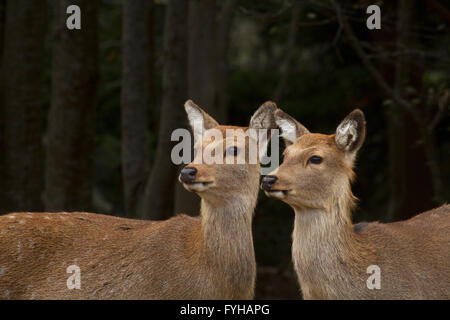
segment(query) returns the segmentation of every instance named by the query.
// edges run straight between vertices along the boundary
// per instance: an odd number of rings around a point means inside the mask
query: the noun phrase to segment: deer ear
[[[289,145],[295,142],[297,138],[309,132],[306,128],[293,118],[284,112],[279,108],[275,113],[275,119],[276,123],[281,130],[281,135],[285,140],[286,145]]]
[[[362,145],[364,141],[366,132],[366,124],[364,115],[362,111],[358,109],[355,109],[340,123],[336,130],[335,138],[336,146],[343,151],[351,154],[355,154],[359,149]]]
[[[215,120],[208,114],[198,106],[191,100],[187,100],[184,106],[188,117],[189,122],[194,134],[195,141],[201,138],[206,130],[213,128],[219,125],[216,120]]]
[[[268,143],[271,137],[270,134],[270,130],[276,128],[276,124],[274,114],[277,109],[276,103],[268,101],[261,105],[258,109],[253,115],[250,120],[249,129],[255,129],[255,136],[262,140],[258,141],[259,151],[259,157],[261,158],[265,155]],[[258,130],[263,130],[267,130],[266,136],[261,138],[259,134]]]
[[[274,114],[277,109],[277,105],[273,102],[269,101],[261,105],[253,115],[250,121],[249,128],[258,129],[269,129],[276,128],[275,117],[274,119]]]

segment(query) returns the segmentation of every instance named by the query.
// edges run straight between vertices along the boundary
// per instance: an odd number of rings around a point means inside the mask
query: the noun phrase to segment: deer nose
[[[278,178],[277,176],[267,175],[263,178],[261,186],[262,189],[267,191],[271,190],[273,186],[277,180]]]
[[[185,183],[189,183],[194,182],[197,171],[197,169],[192,167],[186,167],[182,169],[180,175],[180,180]]]

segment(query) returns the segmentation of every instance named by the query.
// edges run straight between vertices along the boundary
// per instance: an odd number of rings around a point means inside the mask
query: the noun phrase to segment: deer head
[[[261,187],[268,196],[277,198],[289,204],[295,208],[302,208],[325,209],[336,199],[346,197],[352,200],[350,185],[354,175],[353,168],[355,157],[365,138],[365,120],[363,112],[356,108],[337,127],[335,134],[330,135],[311,133],[302,125],[293,118],[280,110],[275,111],[275,119],[287,146],[284,152],[284,161],[274,172],[264,177]]]
[[[276,127],[274,113],[277,108],[273,102],[267,102],[260,107],[252,117],[248,127],[224,126],[218,124],[214,119],[190,100],[184,105],[194,134],[194,160],[181,171],[179,180],[187,190],[199,194],[202,198],[216,203],[238,199],[249,194],[249,190],[254,190],[254,186],[258,187],[260,171],[259,157],[265,152],[268,139],[262,141],[259,135],[248,129],[265,130]]]

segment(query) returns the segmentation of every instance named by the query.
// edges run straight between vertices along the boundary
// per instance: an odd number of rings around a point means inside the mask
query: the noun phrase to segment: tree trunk
[[[384,108],[387,126],[387,142],[389,146],[388,158],[389,166],[389,180],[388,184],[390,201],[385,219],[390,220],[403,220],[433,207],[432,196],[433,191],[429,168],[435,160],[437,155],[427,156],[425,148],[419,142],[429,137],[428,133],[424,135],[423,125],[427,123],[421,108],[413,103],[410,96],[406,96],[406,87],[409,86],[417,92],[421,91],[423,68],[419,58],[405,55],[407,48],[411,53],[418,50],[413,47],[418,45],[417,38],[411,33],[412,23],[416,26],[424,23],[422,16],[414,15],[417,2],[401,0],[397,9],[397,45],[395,66],[385,65],[380,72],[365,53],[363,48],[341,10],[336,10],[338,18],[355,52],[360,58],[365,68],[385,95],[394,101],[395,107],[388,107]],[[379,35],[384,35],[385,40],[393,35],[382,28]],[[388,7],[393,2],[387,2]],[[389,76],[394,74],[394,80]],[[390,70],[394,69],[395,73]],[[436,170],[432,171],[436,174]]]
[[[295,49],[296,45],[297,32],[299,27],[299,22],[301,10],[303,3],[299,0],[295,0],[293,4],[290,26],[289,33],[286,46],[286,54],[285,58],[281,67],[281,77],[274,94],[274,101],[279,101],[282,96],[284,90],[286,86],[292,62],[294,58]]]
[[[216,61],[217,65],[215,79],[217,91],[217,103],[218,115],[221,119],[222,123],[226,123],[227,119],[228,100],[227,87],[227,81],[229,73],[228,55],[230,39],[230,35],[234,13],[237,7],[238,0],[227,0],[222,2],[223,6],[220,11],[217,21],[216,44]]]
[[[188,90],[189,98],[202,107],[206,111],[212,115],[219,123],[224,121],[225,116],[225,110],[218,110],[216,102],[216,91],[215,74],[217,65],[216,52],[216,0],[189,0],[188,29]]]
[[[0,0],[0,154],[5,154],[4,143],[4,111],[3,88],[3,76],[2,72],[3,68],[4,37],[6,8],[6,0]],[[0,214],[4,211],[3,205],[5,204],[4,191],[4,185],[4,158],[2,155],[0,158]]]
[[[388,147],[390,188],[390,197],[388,211],[388,216],[390,220],[395,220],[404,209],[406,203],[407,189],[406,156],[406,146],[404,142],[406,137],[404,120],[405,114],[401,106],[394,104],[385,109],[387,125]],[[397,15],[397,37],[396,50],[403,50],[404,46],[409,42],[410,35],[409,31],[411,19],[411,0],[401,0],[398,2]],[[400,55],[396,60],[395,65],[394,88],[395,93],[400,97],[404,97],[405,90],[406,86],[410,85],[410,76],[411,58]]]
[[[46,187],[45,193],[46,209],[50,211],[71,210],[92,210],[93,173],[93,157],[95,126],[94,128],[98,75],[98,0],[82,0],[78,1],[56,0],[54,4],[54,27],[51,107],[48,122]],[[81,30],[69,30],[66,26],[66,9],[71,3],[79,6],[81,10]]]
[[[123,74],[122,97],[122,172],[124,191],[124,199],[126,215],[135,218],[139,215],[137,211],[141,206],[144,198],[145,184],[149,169],[149,158],[148,117],[150,98],[150,64],[149,55],[151,38],[149,34],[151,21],[150,14],[151,2],[147,0],[124,1],[123,38]]]
[[[417,142],[424,138],[421,134],[421,129],[412,116],[399,105],[394,104],[386,109],[387,129],[388,127],[390,194],[390,199],[388,211],[388,219],[394,221],[407,219],[414,215],[431,207],[432,191],[430,173],[427,167],[424,146]],[[395,69],[394,90],[397,96],[408,99],[406,87],[414,87],[419,93],[421,82],[421,73],[416,60],[404,53],[406,49],[413,48],[418,44],[411,32],[413,25],[421,22],[414,19],[415,1],[407,0],[400,0],[397,9],[397,38],[396,49],[399,53],[395,63]]]
[[[217,9],[215,0],[192,0],[189,4],[189,28],[188,80],[188,97],[198,104],[214,117],[220,123],[224,124],[226,120],[226,95],[227,55],[232,17],[237,0],[230,0],[221,2],[223,6],[216,20]],[[200,207],[200,198],[196,194],[186,191],[180,183],[176,187],[175,207],[174,214],[181,212],[191,215],[198,215]]]
[[[0,66],[1,64],[2,58],[3,56],[4,40],[5,23],[6,11],[6,0],[0,0]]]
[[[2,69],[3,131],[2,170],[3,174],[1,178],[3,201],[0,210],[5,212],[12,211],[27,211],[42,210],[43,170],[43,155],[42,138],[44,118],[43,97],[44,82],[43,78],[44,44],[47,16],[46,3],[23,0],[12,0],[6,2],[6,21],[4,27],[4,41],[2,63]]]
[[[405,111],[401,105],[394,104],[385,109],[388,132],[389,156],[390,199],[388,211],[388,219],[394,221],[407,219],[416,214],[432,207],[432,188],[429,168],[427,166],[426,147],[417,142],[423,139],[421,124],[417,123],[410,113]],[[396,49],[399,53],[395,62],[394,90],[396,95],[405,99],[410,99],[405,89],[410,86],[420,93],[421,79],[421,71],[417,59],[405,54],[405,50],[416,47],[418,43],[411,31],[413,26],[422,22],[418,19],[414,19],[415,1],[407,0],[399,0],[397,11],[397,38]]]
[[[141,213],[141,218],[152,219],[163,219],[169,217],[172,211],[174,188],[176,181],[177,168],[172,162],[170,155],[174,143],[169,140],[174,129],[184,127],[186,123],[186,116],[183,106],[187,96],[187,25],[186,21],[188,0],[170,0],[167,2],[164,41],[163,94],[158,135],[158,144],[155,158],[151,172],[146,185],[144,206]]]

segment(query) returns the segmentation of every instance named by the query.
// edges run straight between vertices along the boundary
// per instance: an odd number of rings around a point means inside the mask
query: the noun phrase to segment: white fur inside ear
[[[297,138],[297,134],[296,125],[293,121],[290,121],[286,119],[276,119],[277,126],[278,125],[281,129],[281,136],[292,143],[294,143]]]
[[[269,142],[269,138],[266,136],[264,137],[258,141],[258,154],[260,161],[265,155],[266,157],[267,151],[267,147]]]
[[[353,120],[346,120],[341,123],[338,127],[336,131],[335,141],[343,150],[348,151],[356,140],[357,140],[357,133],[358,135],[357,126],[357,122]]]
[[[204,117],[202,112],[188,102],[185,103],[185,108],[188,118],[190,124],[193,130],[194,134],[195,140],[197,140],[202,137],[203,134],[205,130],[204,125]]]

